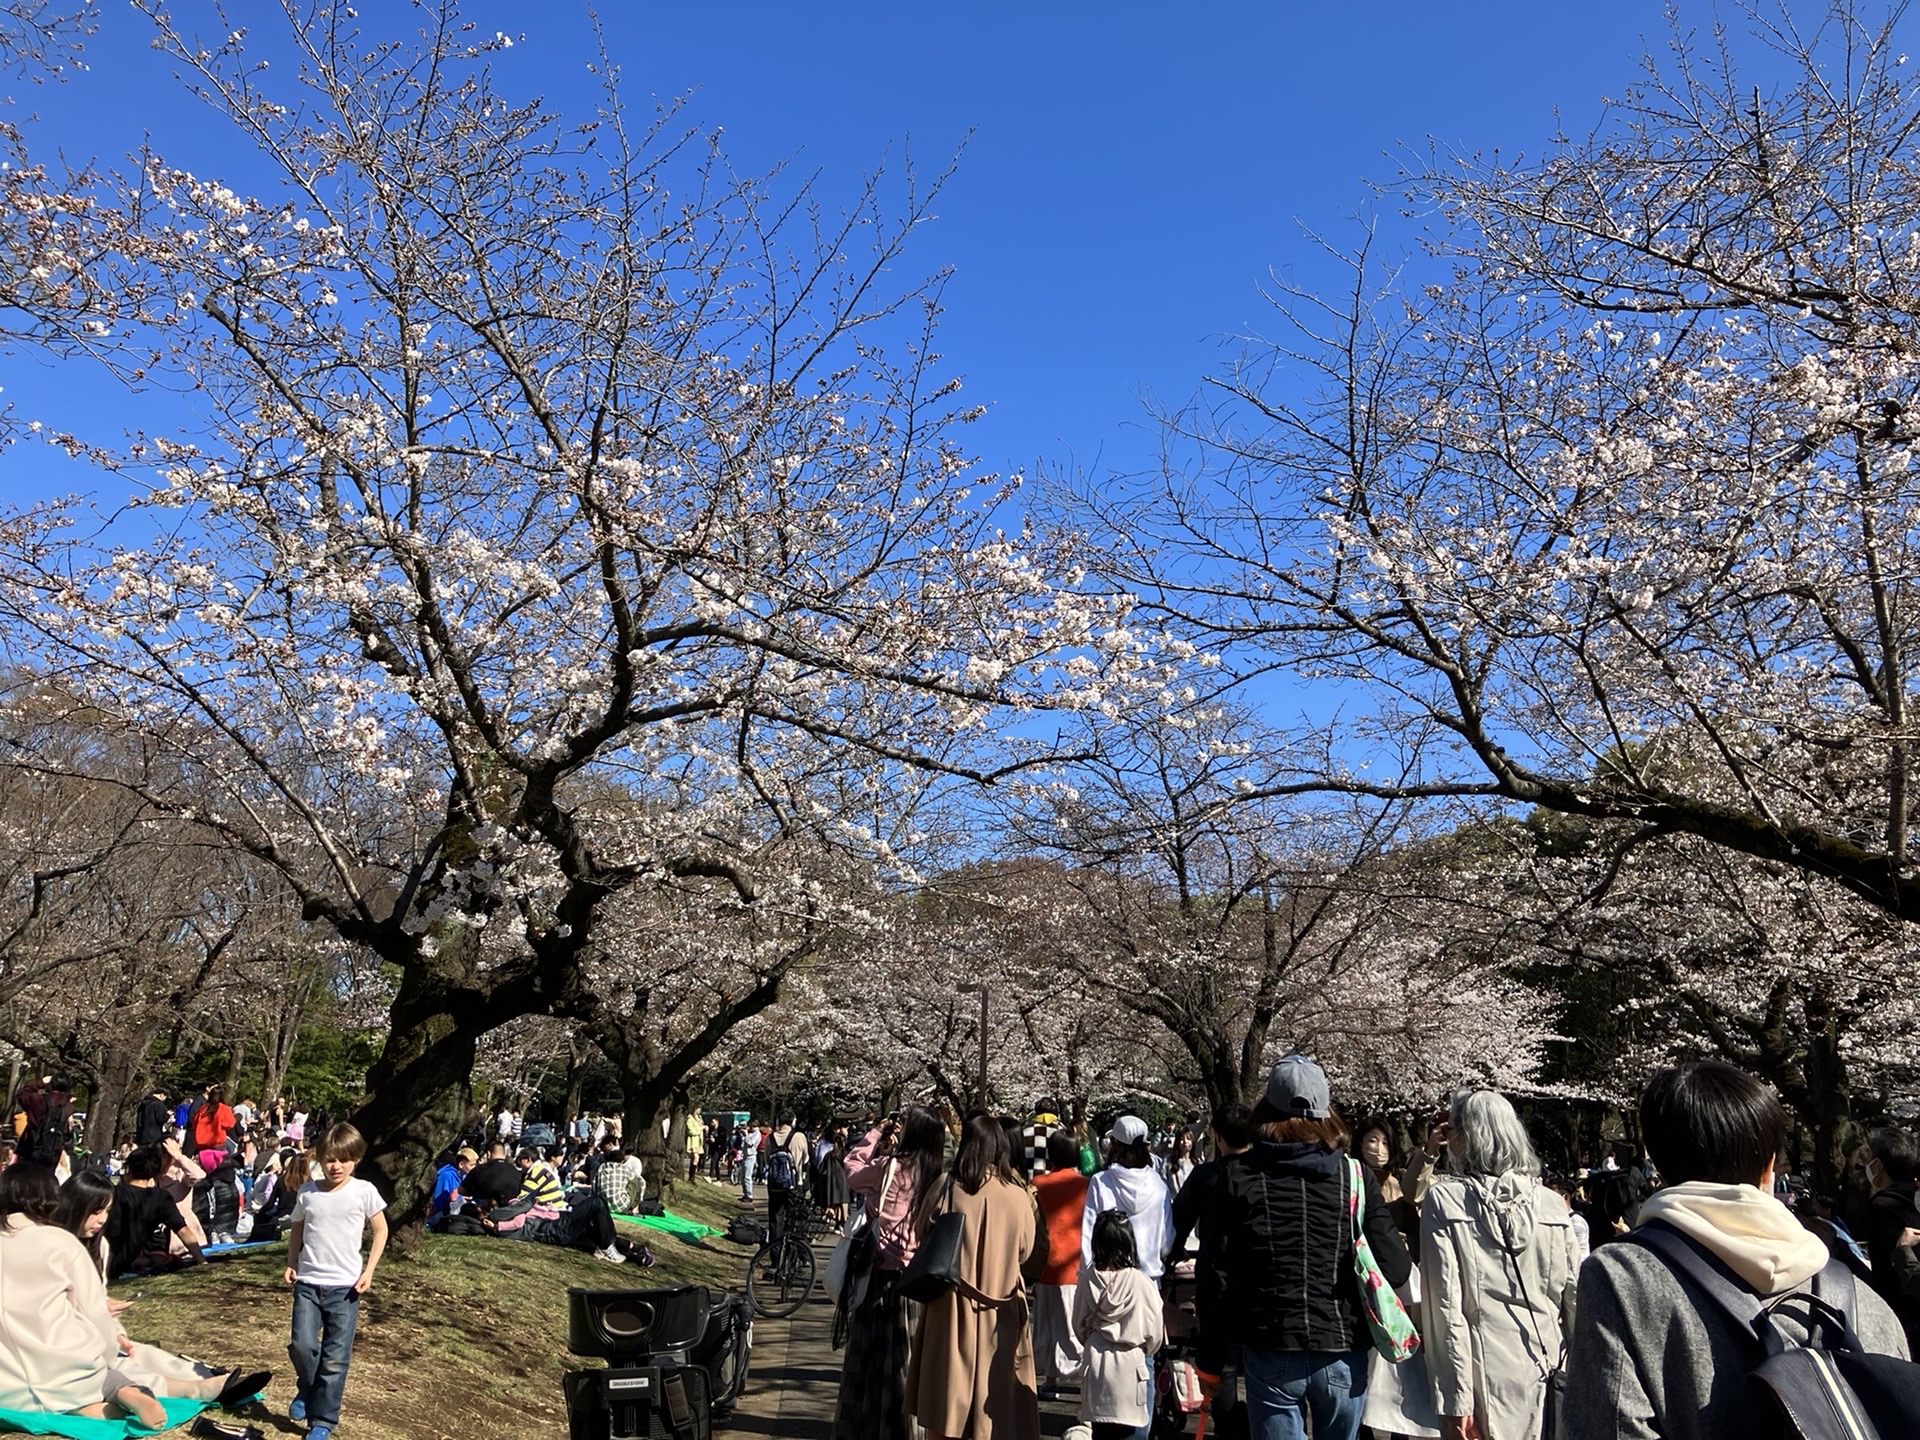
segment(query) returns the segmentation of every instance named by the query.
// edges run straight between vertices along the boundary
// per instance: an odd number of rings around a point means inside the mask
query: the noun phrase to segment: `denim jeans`
[[[1357,1440],[1364,1408],[1370,1355],[1368,1351],[1340,1352],[1261,1351],[1249,1347],[1244,1351],[1241,1374],[1244,1380],[1251,1440],[1305,1440],[1309,1433],[1307,1416],[1310,1411],[1312,1440]]]
[[[360,1297],[351,1286],[322,1287],[303,1282],[295,1282],[292,1335],[288,1350],[296,1375],[298,1397],[305,1403],[310,1424],[337,1425],[358,1315]]]
[[[742,1160],[742,1180],[743,1198],[749,1201],[753,1200],[753,1184],[755,1175],[757,1156],[757,1151],[745,1151]]]

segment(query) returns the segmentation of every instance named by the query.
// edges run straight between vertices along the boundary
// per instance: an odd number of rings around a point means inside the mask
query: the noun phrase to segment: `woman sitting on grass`
[[[130,1380],[167,1396],[227,1405],[251,1398],[262,1391],[271,1379],[271,1371],[219,1370],[129,1338],[119,1320],[132,1302],[109,1299],[105,1303],[116,1330],[119,1359],[116,1367]],[[108,1247],[104,1231],[116,1196],[112,1184],[94,1171],[79,1170],[61,1186],[53,1222],[76,1237],[105,1280]]]
[[[51,1168],[16,1163],[0,1175],[0,1271],[7,1279],[0,1287],[0,1408],[31,1413],[69,1414],[92,1418],[131,1416],[137,1429],[158,1430],[166,1425],[165,1411],[150,1388],[137,1382],[123,1367],[118,1326],[108,1310],[105,1282],[77,1238],[54,1222],[60,1194]]]

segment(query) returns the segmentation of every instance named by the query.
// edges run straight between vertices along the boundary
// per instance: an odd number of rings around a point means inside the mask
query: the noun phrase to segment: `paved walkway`
[[[778,1437],[782,1440],[829,1440],[839,1385],[842,1353],[831,1349],[832,1305],[826,1297],[823,1277],[815,1293],[791,1319],[754,1319],[754,1346],[746,1391],[725,1433],[737,1435]],[[1072,1422],[1075,1396],[1042,1405],[1042,1434],[1060,1437]],[[832,1246],[823,1244],[817,1248],[819,1274],[824,1277]]]

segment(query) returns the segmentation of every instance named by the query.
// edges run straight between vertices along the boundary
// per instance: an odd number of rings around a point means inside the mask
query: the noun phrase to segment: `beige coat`
[[[1037,1440],[1040,1434],[1037,1391],[1029,1331],[1027,1297],[1019,1269],[1035,1244],[1035,1208],[1027,1188],[990,1177],[974,1195],[942,1178],[924,1225],[948,1208],[967,1217],[961,1252],[959,1288],[925,1305],[912,1348],[906,1382],[906,1408],[932,1435],[980,1440]]]
[[[1548,1374],[1560,1361],[1564,1336],[1571,1336],[1580,1258],[1568,1208],[1558,1195],[1520,1175],[1466,1179],[1442,1174],[1429,1189],[1422,1211],[1421,1300],[1420,1328],[1436,1406],[1442,1416],[1474,1415],[1483,1440],[1540,1440]]]
[[[65,1414],[104,1400],[107,1371],[117,1360],[119,1327],[108,1312],[106,1292],[96,1265],[78,1239],[61,1227],[34,1224],[23,1215],[13,1215],[0,1230],[0,1408]]]

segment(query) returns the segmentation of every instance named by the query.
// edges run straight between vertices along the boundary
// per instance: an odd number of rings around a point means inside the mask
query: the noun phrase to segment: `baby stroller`
[[[1205,1410],[1194,1359],[1197,1339],[1195,1260],[1189,1258],[1168,1266],[1161,1279],[1165,1339],[1155,1362],[1155,1393],[1150,1432],[1154,1440],[1169,1440],[1189,1434],[1189,1419]]]
[[[610,1368],[571,1370],[563,1377],[571,1440],[709,1440],[715,1424],[729,1418],[745,1382],[751,1340],[750,1320],[740,1296],[715,1296],[703,1286],[679,1286],[652,1290],[569,1290],[569,1350],[574,1354],[607,1360]]]

